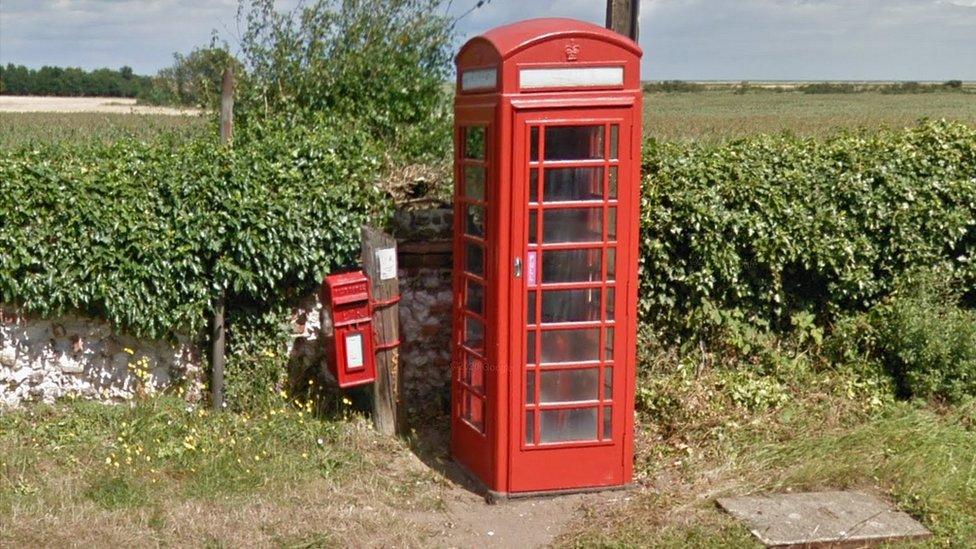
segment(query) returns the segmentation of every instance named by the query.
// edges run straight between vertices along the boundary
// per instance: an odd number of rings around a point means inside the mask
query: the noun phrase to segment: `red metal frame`
[[[455,112],[455,251],[452,398],[452,455],[493,491],[510,494],[624,485],[632,476],[635,355],[641,101],[638,48],[629,40],[594,25],[563,19],[525,21],[496,29],[468,42],[457,56],[459,90]],[[518,90],[519,67],[623,66],[624,86]],[[545,128],[559,126],[598,126],[602,147],[591,152],[600,158],[589,160],[545,160]],[[543,358],[543,335],[572,329],[598,329],[595,360],[544,364],[528,363],[528,357]],[[546,282],[545,254],[562,250],[589,250],[600,255],[599,278],[586,281]],[[546,202],[544,192],[547,170],[559,168],[598,168],[600,173],[584,174],[581,179],[593,195],[570,201]],[[543,292],[562,290],[592,291],[585,298],[585,316],[548,322],[543,319]],[[543,243],[547,213],[562,211],[596,231],[592,242]],[[554,422],[546,425],[568,425],[574,410],[595,410],[595,436],[558,442],[542,441],[542,414]],[[462,70],[499,69],[495,90],[460,91]],[[467,159],[464,142],[471,127],[485,127],[484,160]],[[484,201],[467,196],[465,175],[468,167],[485,167]],[[483,238],[465,235],[468,206],[484,206],[485,233]],[[472,321],[484,323],[483,352],[464,344],[466,324]],[[477,276],[465,270],[470,245],[484,247],[484,276]],[[542,403],[544,380],[589,368],[570,384],[553,381],[544,388],[563,400]],[[484,284],[482,307],[478,312],[466,309],[469,284]],[[468,365],[471,355],[480,359],[482,385],[472,384]],[[474,398],[483,404],[481,422],[471,422],[468,403]],[[538,133],[538,160],[528,158],[534,127]],[[581,390],[591,391],[586,401],[564,401]],[[617,132],[617,154],[611,159],[611,128]],[[612,168],[616,169],[616,197],[609,197]],[[552,348],[568,351],[571,340],[565,337]],[[614,292],[614,316],[608,316],[608,293]],[[615,276],[608,278],[608,258],[613,253]],[[604,414],[611,418],[609,436],[604,435]],[[535,296],[532,319],[527,318],[530,295]],[[607,373],[612,381],[609,396],[604,392]],[[536,185],[534,202],[530,202],[530,180]],[[529,235],[530,216],[534,216],[534,239]],[[534,394],[527,400],[529,373]],[[607,337],[612,337],[612,352],[606,354]],[[530,331],[534,336],[534,349],[528,349]],[[589,422],[591,412],[576,412]],[[575,61],[566,61],[572,46]],[[521,261],[522,275],[517,274],[516,261]],[[532,437],[526,436],[531,415]],[[592,215],[577,209],[592,208]]]

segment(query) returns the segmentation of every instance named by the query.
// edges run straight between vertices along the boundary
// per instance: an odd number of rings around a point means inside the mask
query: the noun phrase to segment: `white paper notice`
[[[363,356],[362,333],[356,333],[345,336],[346,358],[346,369],[358,369],[364,367]]]
[[[395,248],[386,248],[384,249],[380,249],[375,252],[379,266],[379,272],[380,280],[387,280],[395,278],[397,274],[397,259],[395,251]]]

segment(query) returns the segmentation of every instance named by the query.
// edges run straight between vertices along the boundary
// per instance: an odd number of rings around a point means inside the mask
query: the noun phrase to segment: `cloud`
[[[643,0],[641,6],[641,45],[646,53],[643,68],[644,77],[659,79],[890,79],[941,80],[955,78],[976,80],[976,0]],[[131,65],[140,73],[151,73],[169,64],[174,51],[184,52],[208,42],[213,28],[233,45],[236,34],[236,0],[0,0],[0,62],[70,65],[87,67]],[[493,0],[458,21],[458,43],[498,25],[533,17],[566,16],[603,24],[605,16],[605,0]],[[452,0],[449,13],[456,17],[473,7],[477,0]],[[291,8],[297,0],[278,3]]]
[[[151,73],[170,63],[173,51],[186,51],[209,41],[211,30],[228,24],[233,26],[236,9],[236,0],[209,0],[201,2],[182,0],[43,0],[39,1],[5,0],[0,4],[0,61],[22,63],[37,66],[45,64],[90,67],[130,65],[141,73]]]

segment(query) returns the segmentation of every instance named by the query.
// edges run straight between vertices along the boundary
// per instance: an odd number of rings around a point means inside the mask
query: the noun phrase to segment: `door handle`
[[[522,261],[521,257],[516,257],[514,261],[514,276],[517,278],[521,278],[522,274]]]

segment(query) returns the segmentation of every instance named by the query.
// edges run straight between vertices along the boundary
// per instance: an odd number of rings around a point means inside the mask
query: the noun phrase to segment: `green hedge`
[[[35,146],[0,154],[0,298],[45,315],[76,311],[101,316],[138,335],[163,336],[177,331],[194,333],[205,325],[212,297],[224,286],[232,298],[249,306],[268,302],[290,288],[307,288],[333,267],[356,260],[359,224],[385,215],[390,204],[375,185],[382,155],[371,138],[340,121],[325,119],[304,126],[281,119],[251,127],[229,151],[218,148],[213,139],[140,141],[124,140],[111,145]],[[889,292],[895,276],[913,267],[947,262],[965,289],[976,285],[976,129],[942,122],[872,135],[844,135],[824,140],[760,136],[718,145],[648,143],[645,148],[641,256],[641,312],[646,323],[671,336],[695,335],[731,317],[772,329],[785,328],[798,310],[815,314],[822,322],[841,312],[865,310]]]
[[[648,143],[645,147],[641,255],[641,313],[646,322],[669,336],[696,336],[731,319],[774,330],[788,327],[793,314],[803,310],[826,322],[841,312],[865,310],[890,291],[895,276],[913,267],[947,262],[964,288],[976,288],[976,129],[953,123],[931,122],[915,128],[869,135],[848,134],[822,140],[759,136],[718,145]]]
[[[256,303],[272,301],[286,289],[313,284],[330,268],[352,261],[359,252],[359,226],[385,209],[385,200],[375,184],[379,155],[372,150],[369,139],[338,122],[321,119],[318,124],[293,127],[283,120],[252,128],[231,151],[217,147],[215,138],[180,141],[175,138],[144,142],[125,139],[110,145],[52,146],[37,145],[0,153],[0,299],[45,315],[77,311],[102,317],[137,335],[164,337],[177,332],[195,333],[206,325],[212,298],[225,287],[232,301]]]

